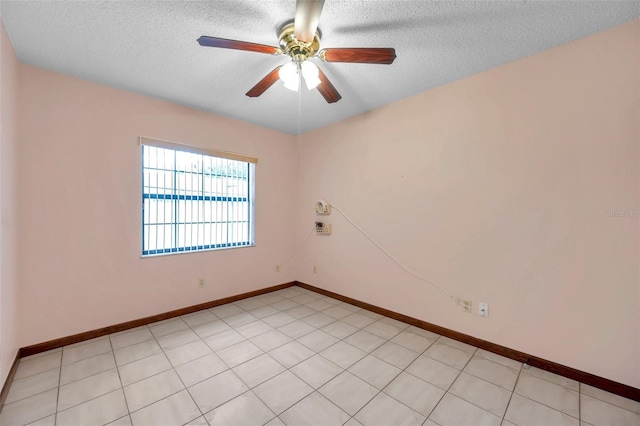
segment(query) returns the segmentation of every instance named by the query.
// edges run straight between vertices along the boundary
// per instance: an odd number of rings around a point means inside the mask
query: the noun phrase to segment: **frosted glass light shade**
[[[304,61],[301,65],[301,71],[305,81],[307,87],[309,91],[317,87],[321,82],[318,76],[319,75],[319,71],[316,65],[309,61]]]
[[[298,91],[300,82],[299,81],[299,77],[297,65],[293,62],[289,62],[281,67],[279,71],[279,77],[284,83],[285,88],[294,91]]]

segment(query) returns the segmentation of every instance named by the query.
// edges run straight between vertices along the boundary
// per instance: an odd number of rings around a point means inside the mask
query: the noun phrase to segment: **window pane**
[[[250,181],[254,164],[167,149],[143,146],[143,255],[253,245],[252,229],[250,220],[253,216],[253,194],[249,191],[253,186]]]

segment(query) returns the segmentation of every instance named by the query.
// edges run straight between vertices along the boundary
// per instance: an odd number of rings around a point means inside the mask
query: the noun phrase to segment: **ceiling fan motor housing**
[[[307,43],[297,40],[294,34],[294,25],[292,22],[291,24],[285,25],[280,32],[279,43],[283,53],[291,56],[294,61],[298,62],[302,62],[313,56],[318,52],[320,45],[320,37],[317,31],[313,40]]]

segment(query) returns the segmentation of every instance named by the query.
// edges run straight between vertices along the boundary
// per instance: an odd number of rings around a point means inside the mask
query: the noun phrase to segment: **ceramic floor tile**
[[[386,342],[386,340],[376,335],[364,330],[361,330],[345,338],[344,342],[348,343],[366,352],[370,352],[374,350]]]
[[[347,343],[341,341],[326,349],[320,353],[321,355],[344,369],[348,368],[367,355],[367,353]]]
[[[144,326],[133,330],[128,330],[122,333],[113,334],[109,336],[113,350],[121,349],[121,348],[135,344],[145,341],[153,339],[154,337],[148,327]]]
[[[181,316],[182,320],[193,329],[194,327],[219,320],[219,318],[207,310],[198,311],[193,313]]]
[[[133,426],[168,425],[183,425],[201,416],[201,412],[196,405],[187,391],[183,390],[166,398],[162,399],[131,414],[131,418]]]
[[[594,426],[623,425],[640,425],[640,414],[625,409],[602,401],[584,394],[581,395],[581,419],[586,422]]]
[[[250,339],[252,338],[273,330],[273,328],[267,324],[263,322],[258,320],[250,323],[244,324],[235,328],[235,330],[242,334],[245,338]]]
[[[453,425],[460,426],[500,426],[502,421],[501,417],[496,416],[468,402],[449,393],[447,393],[431,414],[429,418],[440,425],[445,426]]]
[[[263,317],[262,320],[264,322],[275,328],[278,328],[296,321],[294,317],[282,312],[266,317]]]
[[[308,305],[310,303],[318,300],[318,298],[309,294],[304,294],[291,298],[291,300],[295,302],[300,304],[304,304]]]
[[[220,373],[228,369],[225,363],[215,354],[210,354],[203,357],[182,365],[176,367],[176,371],[187,388],[195,384]]]
[[[249,341],[244,341],[216,352],[219,357],[231,368],[263,354],[264,352],[258,347]]]
[[[227,324],[236,329],[242,325],[259,320],[256,317],[246,312],[242,312],[228,317],[222,318]]]
[[[277,328],[282,332],[291,338],[296,339],[304,336],[316,330],[316,328],[306,323],[299,321],[295,321]]]
[[[323,314],[327,315],[336,319],[339,319],[350,316],[353,312],[343,307],[339,306],[333,306],[323,311]]]
[[[381,320],[375,322],[363,329],[382,338],[388,340],[392,338],[401,332],[402,328],[386,323]]]
[[[580,391],[584,394],[608,403],[619,407],[640,414],[640,402],[625,398],[585,384],[580,384]]]
[[[163,350],[167,351],[170,349],[185,345],[191,342],[198,341],[200,338],[191,329],[179,331],[159,337],[158,336],[156,340]]]
[[[420,335],[432,341],[434,341],[441,337],[440,335],[430,331],[417,327],[413,326],[409,326],[405,331]]]
[[[539,369],[535,367],[527,366],[522,367],[522,374],[527,374],[556,384],[572,390],[578,392],[579,390],[579,382],[568,378],[563,377],[553,373]]]
[[[422,355],[415,360],[406,370],[409,373],[444,390],[447,390],[457,377],[459,375],[460,371],[453,368],[431,358]]]
[[[205,416],[201,416],[185,425],[186,426],[209,426],[208,422],[207,421],[204,417]]]
[[[248,390],[248,387],[230,370],[228,370],[194,385],[188,388],[190,394],[202,412],[206,413],[214,409]]]
[[[201,340],[197,340],[190,343],[165,351],[166,356],[174,367],[178,366],[212,353],[211,349]]]
[[[287,368],[290,368],[304,360],[309,358],[314,355],[314,352],[296,341],[292,341],[269,352],[270,357],[271,356],[281,364]]]
[[[341,426],[348,420],[350,416],[324,397],[318,393],[314,392],[286,411],[279,416],[282,421],[288,426],[316,426],[320,425],[327,426]]]
[[[391,341],[407,348],[415,352],[421,353],[431,346],[436,339],[432,340],[420,335],[413,333],[409,331],[403,331],[391,339]]]
[[[127,414],[127,407],[122,389],[119,389],[66,410],[57,412],[56,426],[84,426],[103,425],[121,418]]]
[[[478,349],[475,353],[477,357],[486,359],[516,370],[520,370],[524,363],[490,352],[482,349]],[[578,391],[577,386],[577,382],[574,390]],[[538,370],[537,368],[533,367],[533,369]]]
[[[121,366],[118,368],[122,385],[126,386],[147,378],[167,370],[171,369],[171,365],[163,353],[158,353],[158,354]]]
[[[105,372],[97,374],[63,386],[59,387],[58,411],[62,411],[91,399],[111,392],[122,387],[117,369],[114,368]]]
[[[116,363],[119,366],[153,355],[162,351],[160,347],[155,340],[151,340],[125,347],[114,352]]]
[[[60,351],[37,357],[24,358],[20,360],[14,379],[16,380],[53,369],[61,367],[61,363],[62,351]]]
[[[403,372],[382,391],[416,411],[426,417],[429,415],[444,395],[445,391],[410,374]]]
[[[55,426],[55,422],[56,416],[55,414],[52,415],[44,418],[28,424],[27,426]]]
[[[341,321],[336,321],[323,327],[322,330],[327,333],[339,339],[343,339],[353,334],[359,330],[357,327]]]
[[[345,426],[363,426],[363,425],[352,417],[348,422],[343,425]]]
[[[184,385],[174,370],[169,370],[164,372],[124,387],[124,391],[129,409],[132,413],[144,407],[178,392],[184,389]]]
[[[345,371],[317,390],[321,394],[352,416],[356,414],[360,409],[376,396],[379,390],[373,386],[350,373]]]
[[[264,425],[265,426],[287,426],[277,417],[276,417]]]
[[[285,344],[291,342],[292,339],[287,336],[279,330],[272,330],[265,333],[250,339],[256,346],[260,347],[263,351],[267,352],[272,350]]]
[[[395,343],[391,342],[387,342],[371,353],[375,356],[401,369],[403,369],[416,360],[419,354]]]
[[[279,313],[280,311],[273,307],[269,305],[265,305],[254,309],[252,309],[248,312],[257,318],[261,319]]]
[[[400,369],[389,364],[372,355],[368,355],[349,368],[348,371],[370,384],[374,386],[378,389],[382,389],[394,379],[401,371]]]
[[[315,355],[310,358],[292,367],[290,371],[316,389],[323,385],[335,377],[343,371],[343,369],[337,365],[320,355]]]
[[[421,425],[425,421],[425,417],[394,399],[383,393],[380,393],[355,416],[356,420],[365,426],[387,426],[391,425],[398,426],[413,426]]]
[[[175,333],[180,331],[189,330],[189,326],[180,318],[174,318],[154,323],[149,325],[149,329],[156,338]]]
[[[464,371],[475,376],[500,386],[508,390],[513,390],[519,373],[519,371],[511,369],[495,362],[474,356],[469,362],[464,369]]]
[[[5,403],[8,404],[21,400],[58,387],[60,374],[58,369],[53,369],[17,380],[14,380],[9,390]]]
[[[124,416],[112,422],[107,424],[106,426],[132,426],[131,419],[129,415]]]
[[[513,394],[505,415],[505,420],[509,421],[519,426],[540,425],[569,426],[578,426],[579,422],[578,419],[526,398],[517,394]]]
[[[226,304],[224,305],[218,306],[214,308],[209,309],[209,311],[218,317],[223,319],[230,316],[246,312],[234,304]]]
[[[304,398],[311,393],[313,389],[289,371],[285,371],[258,386],[253,390],[256,394],[275,414],[279,414],[286,410]]]
[[[13,403],[4,405],[0,414],[0,424],[5,425],[15,425],[22,426],[48,416],[56,412],[56,404],[58,393],[57,388],[33,396],[28,398],[22,399]]]
[[[508,404],[511,397],[511,392],[501,387],[476,377],[463,372],[456,380],[449,390],[449,393],[453,394],[501,418],[504,416]]]
[[[424,355],[439,361],[460,370],[467,364],[472,355],[469,353],[453,347],[437,342],[436,342],[428,348],[424,353]]]
[[[333,306],[333,305],[325,300],[319,299],[315,299],[314,301],[304,304],[307,306],[317,311],[323,311]]]
[[[194,326],[192,328],[195,333],[201,338],[205,338],[220,333],[224,331],[231,330],[231,327],[222,320],[216,318],[216,320]]]
[[[248,387],[252,388],[277,375],[284,371],[284,367],[268,355],[264,354],[237,366],[233,370]]]
[[[265,306],[265,303],[256,298],[249,298],[233,303],[237,306],[246,311],[254,309]]]
[[[63,348],[62,359],[62,366],[66,365],[98,355],[110,352],[112,351],[110,340],[107,338],[83,345],[67,348],[68,347]]]
[[[268,293],[270,294],[266,294],[259,296],[260,300],[261,301],[266,304],[270,304],[278,302],[283,300],[285,299],[281,296],[277,294],[273,293]]]
[[[249,391],[220,406],[216,409],[206,414],[205,417],[211,426],[231,426],[235,425],[250,426],[261,426],[275,417],[274,413],[258,398],[250,391]]]
[[[246,340],[243,336],[236,332],[235,330],[230,329],[225,331],[218,333],[203,339],[204,342],[214,351],[218,351],[236,344]]]
[[[409,326],[409,324],[389,317],[381,316],[380,314],[379,318],[381,322],[391,325],[401,330],[406,330]]]
[[[438,338],[437,342],[443,344],[462,350],[471,354],[474,354],[477,348],[471,345],[464,343],[458,341],[444,336]]]
[[[334,318],[319,312],[317,312],[302,319],[302,321],[317,328],[321,328],[336,321],[336,319]]]
[[[579,393],[564,387],[530,375],[523,371],[520,375],[515,388],[515,392],[530,399],[577,418],[579,417]]]
[[[299,306],[292,309],[285,311],[288,315],[290,315],[295,318],[300,319],[302,319],[316,313],[316,311],[306,306]]]
[[[339,341],[338,339],[320,330],[315,331],[297,339],[297,341],[307,347],[316,352],[319,352]]]
[[[116,367],[114,356],[112,352],[109,352],[104,354],[96,356],[70,364],[62,366],[60,377],[60,385],[64,385],[111,369]]]
[[[290,300],[282,300],[284,301],[277,302],[272,304],[273,307],[282,311],[286,311],[297,307],[301,305],[297,303]]]
[[[341,322],[342,321],[356,327],[360,329],[364,328],[373,323],[377,320],[367,316],[359,313],[353,313],[348,316],[341,318]]]

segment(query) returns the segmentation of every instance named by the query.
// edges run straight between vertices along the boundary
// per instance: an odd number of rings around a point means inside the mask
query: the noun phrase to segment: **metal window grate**
[[[255,166],[251,163],[165,148],[142,145],[143,192],[142,205],[143,256],[248,246],[254,245],[253,230],[253,179]]]

